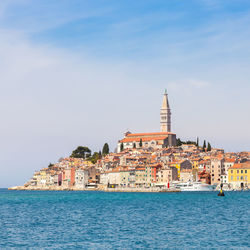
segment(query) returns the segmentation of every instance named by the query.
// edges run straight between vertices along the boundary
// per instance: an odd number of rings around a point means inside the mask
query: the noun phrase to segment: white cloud
[[[7,181],[0,184],[6,186],[24,183],[30,176],[34,170],[42,167],[51,161],[55,161],[61,156],[67,156],[73,148],[79,145],[86,145],[95,150],[99,150],[105,142],[109,142],[112,149],[124,130],[128,127],[140,128],[142,121],[151,121],[150,115],[142,120],[138,114],[145,116],[152,108],[151,104],[142,100],[146,92],[150,97],[152,87],[141,90],[141,86],[136,84],[138,77],[133,80],[133,74],[127,74],[130,70],[135,72],[135,66],[116,63],[98,61],[82,53],[78,55],[66,50],[58,49],[48,46],[39,46],[32,43],[18,32],[0,30],[0,73],[1,77],[0,86],[0,111],[1,115],[0,132],[1,139],[0,149],[4,157],[0,158],[0,164],[1,172]],[[152,128],[153,122],[148,122],[147,127]],[[16,156],[10,161],[12,155]],[[138,103],[139,98],[143,101]],[[13,178],[12,172],[16,173]]]

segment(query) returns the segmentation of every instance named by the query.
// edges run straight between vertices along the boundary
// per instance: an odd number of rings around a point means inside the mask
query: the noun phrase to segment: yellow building
[[[47,172],[47,169],[43,169],[38,173],[40,174],[36,174],[37,186],[40,187],[44,187],[49,185],[50,181],[50,176]]]
[[[228,169],[228,181],[230,185],[233,189],[237,189],[246,188],[246,187],[250,188],[250,161],[243,163],[236,163]]]
[[[199,158],[193,158],[192,160],[191,158],[192,168],[198,171],[198,167],[200,162],[201,162],[201,159]]]
[[[175,167],[177,170],[178,174],[178,178],[180,178],[180,172],[184,169],[192,169],[192,165],[190,161],[186,160],[181,160],[179,161],[172,162],[168,165],[171,167]]]

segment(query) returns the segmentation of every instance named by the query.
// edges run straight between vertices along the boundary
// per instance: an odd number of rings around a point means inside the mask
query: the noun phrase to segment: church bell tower
[[[166,89],[163,97],[163,101],[160,114],[160,120],[161,132],[171,132],[171,112],[168,100],[167,90],[166,92]]]

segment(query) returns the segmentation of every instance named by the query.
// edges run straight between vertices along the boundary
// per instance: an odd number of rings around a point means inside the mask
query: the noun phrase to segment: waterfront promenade
[[[28,187],[21,186],[18,186],[10,188],[7,190],[32,191],[95,191],[114,192],[180,192],[180,190],[173,188],[168,189],[164,188],[154,187],[147,187],[149,188],[143,187],[137,188],[127,187],[109,188],[105,187],[93,188],[82,188],[71,187],[73,188],[55,187],[51,188],[47,187],[42,188],[40,187],[32,187],[28,186]]]

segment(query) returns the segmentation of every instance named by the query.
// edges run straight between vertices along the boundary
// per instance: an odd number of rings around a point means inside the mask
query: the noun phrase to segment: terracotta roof
[[[249,162],[241,163],[237,163],[230,167],[228,168],[231,169],[250,169],[250,160]]]
[[[145,169],[145,167],[141,167],[143,168],[136,168],[136,171],[144,171]]]
[[[156,140],[163,140],[167,138],[167,136],[159,136],[157,137],[147,137],[141,138],[137,137],[139,138],[134,137],[130,138],[125,138],[119,141],[120,142],[135,142],[133,141],[138,142],[141,140],[143,141],[141,142]]]
[[[127,137],[132,137],[145,136],[149,136],[153,135],[158,136],[165,135],[174,134],[170,132],[155,132],[153,133],[140,133],[128,134]]]
[[[235,160],[236,159],[228,158],[227,158],[226,157],[225,162],[233,162],[234,164]]]

